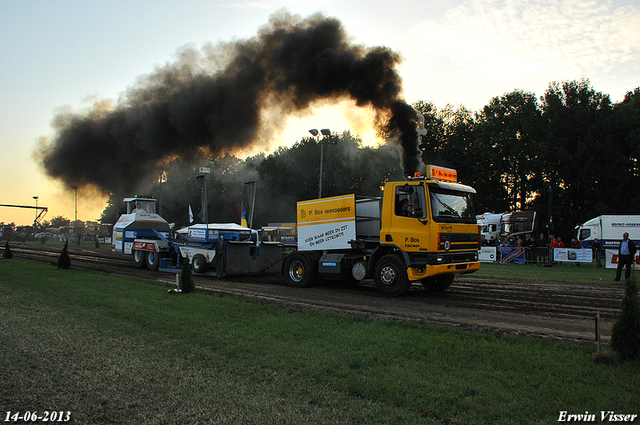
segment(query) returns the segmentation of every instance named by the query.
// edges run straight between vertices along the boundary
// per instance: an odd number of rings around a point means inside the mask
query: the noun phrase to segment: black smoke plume
[[[54,119],[55,137],[41,142],[35,155],[48,175],[61,180],[68,185],[93,186],[106,192],[133,193],[145,180],[157,178],[163,164],[174,158],[200,158],[203,154],[218,155],[249,147],[258,141],[265,126],[278,124],[289,114],[302,112],[315,102],[351,99],[359,106],[372,107],[375,112],[378,131],[401,146],[404,175],[412,174],[421,164],[418,145],[421,116],[402,99],[402,82],[396,68],[400,61],[399,55],[386,47],[368,47],[352,43],[339,20],[318,14],[305,18],[279,11],[253,38],[213,46],[208,45],[199,50],[185,49],[178,61],[158,68],[124,93],[115,105],[107,106],[97,102],[88,112],[60,114]],[[269,125],[262,114],[266,111],[278,111],[270,114]]]

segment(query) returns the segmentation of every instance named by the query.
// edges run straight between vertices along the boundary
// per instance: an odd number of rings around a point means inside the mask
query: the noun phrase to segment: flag
[[[189,207],[189,222],[190,224],[194,222],[194,218],[192,208],[190,204]]]
[[[241,225],[245,227],[248,227],[248,224],[246,218],[246,210],[242,201],[241,203]]]

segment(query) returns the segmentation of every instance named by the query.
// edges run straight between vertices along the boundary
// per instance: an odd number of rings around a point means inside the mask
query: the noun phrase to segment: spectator
[[[633,241],[629,240],[629,235],[626,231],[623,234],[623,239],[620,243],[618,251],[618,257],[619,257],[615,280],[616,282],[620,281],[621,273],[623,268],[626,267],[625,274],[625,279],[630,279],[631,269],[633,261],[636,251],[636,247]]]
[[[598,239],[599,238],[594,238],[594,240],[592,246],[593,255],[594,255],[596,263],[595,267],[597,268],[602,267],[601,263],[601,259],[600,257],[602,246]]]
[[[543,233],[540,233],[539,238],[535,242],[535,246],[537,262],[538,265],[542,265],[545,263],[547,256],[547,246],[545,238]]]
[[[556,246],[558,248],[564,248],[564,243],[562,241],[560,235],[557,239]]]
[[[527,234],[525,238],[522,242],[522,247],[526,248],[525,249],[525,262],[527,263],[531,263],[532,261],[531,249],[532,247],[533,241],[531,237],[531,234]]]
[[[570,244],[570,246],[571,248],[576,249],[581,249],[582,247],[580,243],[577,239],[573,238]],[[576,262],[576,266],[580,266],[580,262]]]

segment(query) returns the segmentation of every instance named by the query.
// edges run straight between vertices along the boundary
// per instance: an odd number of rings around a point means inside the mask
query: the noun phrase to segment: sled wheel
[[[138,268],[142,268],[145,267],[146,263],[146,251],[134,250],[132,253],[132,257],[134,265]]]
[[[206,272],[207,267],[207,263],[205,258],[204,255],[200,254],[195,254],[191,259],[191,264],[192,270],[196,273],[202,273]]]
[[[160,257],[159,253],[153,252],[148,252],[146,256],[146,264],[149,269],[154,271],[158,270]]]

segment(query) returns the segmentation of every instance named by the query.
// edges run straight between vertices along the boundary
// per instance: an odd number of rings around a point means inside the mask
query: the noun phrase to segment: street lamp
[[[316,129],[312,129],[308,131],[317,139],[320,144],[321,149],[320,164],[319,187],[319,193],[318,198],[322,198],[323,173],[323,145],[320,141],[320,133],[322,136],[326,136],[330,135],[330,129],[322,129],[319,131]]]

